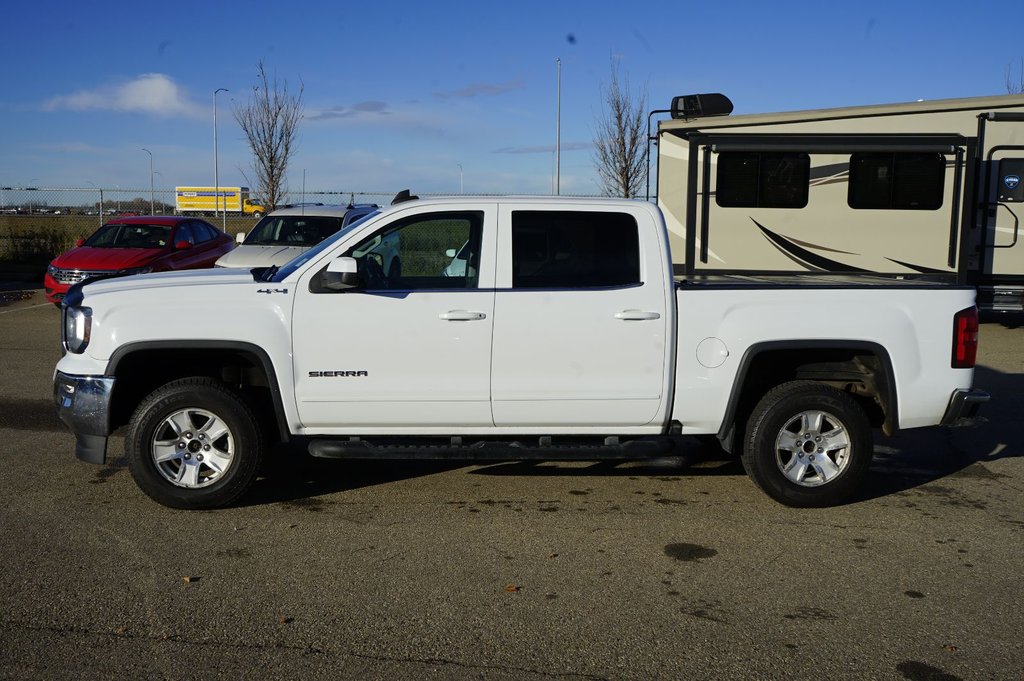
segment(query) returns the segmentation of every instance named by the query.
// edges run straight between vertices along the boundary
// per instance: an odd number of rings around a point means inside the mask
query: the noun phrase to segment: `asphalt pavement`
[[[189,678],[414,679],[1020,679],[1024,663],[1021,564],[1024,546],[1024,330],[1008,319],[983,324],[977,384],[994,395],[981,428],[908,430],[891,439],[877,435],[875,463],[863,494],[837,509],[796,510],[780,506],[755,489],[737,464],[693,443],[685,458],[615,465],[607,463],[477,465],[314,461],[299,457],[274,461],[253,492],[232,508],[209,512],[171,511],[152,502],[135,487],[124,465],[120,438],[112,439],[110,463],[100,467],[75,461],[72,438],[53,415],[51,377],[58,355],[59,312],[38,294],[0,306],[0,679]]]

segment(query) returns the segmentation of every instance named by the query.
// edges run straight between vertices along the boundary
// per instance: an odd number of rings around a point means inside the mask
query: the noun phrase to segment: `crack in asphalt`
[[[97,630],[84,627],[35,625],[6,619],[2,624],[20,628],[26,631],[101,637],[152,643],[177,643],[192,646],[212,646],[239,649],[295,651],[304,655],[323,655],[337,657],[346,657],[383,662],[406,663],[428,665],[441,665],[474,670],[482,670],[532,674],[542,677],[556,679],[584,679],[592,681],[608,681],[609,677],[577,672],[551,672],[522,667],[499,665],[476,664],[442,658],[424,658],[377,655],[350,650],[334,651],[309,645],[304,646],[279,642],[266,644],[256,643],[237,643],[214,640],[195,640],[176,634],[151,635],[135,634],[127,630]]]

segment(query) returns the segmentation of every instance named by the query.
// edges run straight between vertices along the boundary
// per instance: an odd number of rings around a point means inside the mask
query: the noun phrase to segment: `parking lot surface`
[[[98,467],[74,460],[73,439],[53,415],[51,377],[57,359],[59,311],[36,296],[0,301],[0,539],[0,678],[327,678],[546,679],[1017,679],[1024,668],[1022,559],[1024,544],[1024,329],[1005,319],[983,324],[976,384],[994,394],[981,428],[906,431],[893,438],[876,437],[876,460],[864,494],[839,508],[799,510],[782,507],[756,490],[737,463],[692,443],[682,457],[642,463],[496,464],[321,462],[295,457],[276,460],[253,492],[232,508],[211,512],[174,511],[153,503],[136,488],[124,465],[120,438],[112,439],[110,464]]]

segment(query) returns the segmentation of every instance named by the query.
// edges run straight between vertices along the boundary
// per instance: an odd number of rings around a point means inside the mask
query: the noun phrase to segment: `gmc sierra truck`
[[[971,388],[979,330],[972,288],[862,276],[674,276],[665,223],[656,206],[639,201],[554,198],[460,198],[405,201],[364,217],[280,268],[195,270],[86,281],[71,290],[62,304],[62,355],[54,374],[54,396],[59,415],[75,435],[78,458],[102,464],[111,433],[125,425],[125,450],[131,474],[144,492],[159,503],[177,508],[208,508],[231,504],[251,487],[269,444],[283,442],[322,458],[568,459],[641,458],[670,454],[682,435],[716,436],[725,450],[738,453],[751,479],[772,498],[791,506],[835,505],[857,489],[872,462],[874,427],[890,435],[898,430],[956,423],[970,418],[989,395]],[[400,273],[385,269],[376,244],[396,243],[403,264]]]

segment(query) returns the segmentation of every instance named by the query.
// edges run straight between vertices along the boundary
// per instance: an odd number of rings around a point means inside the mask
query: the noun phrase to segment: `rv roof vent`
[[[717,93],[678,96],[673,98],[671,108],[671,115],[673,119],[686,119],[710,116],[727,115],[733,111],[733,104],[725,95]]]

